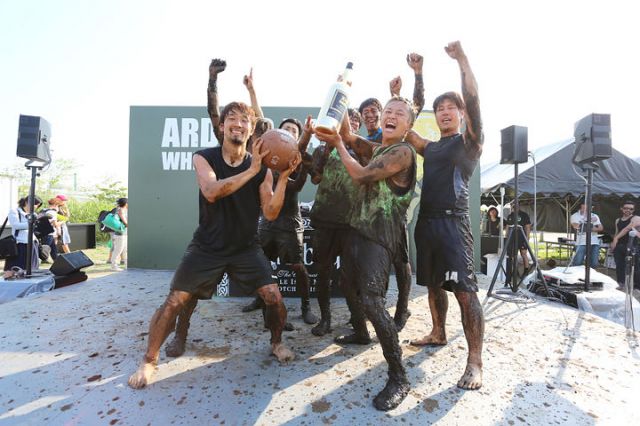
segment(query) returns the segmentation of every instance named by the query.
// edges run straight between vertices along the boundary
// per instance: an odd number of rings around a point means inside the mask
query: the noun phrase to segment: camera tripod
[[[625,279],[624,290],[626,295],[625,300],[625,318],[624,320],[626,328],[635,332],[635,323],[633,309],[633,295],[635,270],[638,253],[638,244],[634,244],[635,238],[630,235],[626,250],[625,265]]]
[[[511,298],[507,297],[508,293],[497,291],[493,294],[493,289],[500,271],[504,272],[506,277],[505,282],[505,287],[509,287],[513,294],[518,293],[519,288],[523,281],[531,270],[525,271],[521,277],[518,273],[517,257],[519,249],[519,243],[523,242],[532,261],[530,268],[533,267],[537,278],[541,281],[545,289],[545,293],[547,297],[550,295],[545,279],[541,271],[537,257],[531,248],[521,225],[514,225],[509,228],[505,245],[498,262],[498,266],[495,271],[489,288],[487,293],[487,297],[494,297],[501,300],[508,301],[516,301]],[[506,270],[504,264],[505,256],[507,259]],[[514,220],[516,222],[517,212],[514,212]],[[524,300],[531,303],[534,300]]]

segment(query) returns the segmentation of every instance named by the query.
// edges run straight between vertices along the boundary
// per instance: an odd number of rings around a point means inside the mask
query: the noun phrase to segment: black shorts
[[[348,235],[347,242],[347,246],[343,260],[343,273],[348,282],[351,282],[360,293],[367,293],[372,295],[384,297],[387,291],[394,255],[385,247],[363,236],[359,232],[352,230]]]
[[[257,289],[269,284],[275,284],[277,280],[272,271],[271,264],[258,245],[251,246],[241,252],[227,256],[205,251],[193,240],[187,248],[171,282],[171,290],[185,291],[200,299],[210,299],[226,272],[235,285],[239,286],[242,293],[249,295],[254,294]]]
[[[337,257],[342,255],[345,248],[347,237],[350,232],[350,228],[334,228],[314,227],[313,238],[313,257],[314,263],[318,263],[326,265],[334,263]]]
[[[418,285],[443,288],[448,291],[467,292],[477,292],[478,290],[473,261],[473,238],[468,216],[448,216],[440,218],[419,218],[416,226],[414,235],[417,253],[417,268],[416,279]]]
[[[303,232],[290,232],[274,230],[260,230],[259,235],[260,243],[266,256],[270,260],[275,262],[278,257],[281,263],[296,264],[303,263]]]

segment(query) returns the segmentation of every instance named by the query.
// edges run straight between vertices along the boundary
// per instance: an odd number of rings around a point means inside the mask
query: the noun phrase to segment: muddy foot
[[[313,335],[318,336],[323,336],[328,333],[332,331],[331,327],[331,323],[330,320],[321,319],[319,324],[317,326],[313,327],[311,331]]]
[[[368,335],[366,336],[361,336],[354,333],[349,335],[338,336],[334,338],[334,342],[338,344],[352,344],[367,345],[371,343],[371,339]]]
[[[373,403],[375,408],[381,411],[388,411],[397,407],[405,398],[410,390],[409,383],[405,380],[403,381],[389,380],[383,390],[374,398]]]
[[[307,324],[315,324],[318,322],[318,318],[309,310],[304,310],[302,311],[302,315],[303,321]]]
[[[399,332],[403,329],[406,324],[407,321],[411,315],[411,311],[407,310],[408,311],[401,312],[397,312],[397,310],[394,316],[394,321],[396,328],[397,332]]]
[[[420,339],[410,341],[410,345],[415,346],[443,346],[447,344],[446,338],[442,338],[433,336],[433,334],[429,334]]]
[[[472,364],[468,363],[466,367],[465,371],[463,375],[457,384],[458,387],[463,389],[470,390],[475,390],[479,389],[482,385],[482,367],[476,364]]]
[[[144,387],[148,384],[151,377],[155,369],[155,365],[151,363],[142,363],[139,368],[128,380],[129,386],[135,389],[140,389]]]
[[[165,347],[165,352],[168,357],[179,357],[184,354],[185,350],[186,338],[184,339],[175,336]]]
[[[286,364],[291,361],[295,360],[295,354],[281,343],[272,344],[272,352],[276,357],[281,364]]]

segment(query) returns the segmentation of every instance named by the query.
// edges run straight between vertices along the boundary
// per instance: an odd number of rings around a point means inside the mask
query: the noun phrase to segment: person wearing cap
[[[60,201],[58,216],[57,218],[60,223],[61,227],[61,242],[62,248],[64,253],[69,253],[70,249],[69,247],[71,240],[67,224],[69,220],[70,216],[70,212],[67,203],[68,199],[64,194],[59,194],[54,197]]]

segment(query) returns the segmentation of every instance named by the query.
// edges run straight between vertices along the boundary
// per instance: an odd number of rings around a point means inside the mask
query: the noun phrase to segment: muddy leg
[[[405,370],[402,364],[402,351],[399,344],[398,337],[395,324],[385,308],[385,298],[381,296],[377,296],[369,294],[363,294],[362,297],[363,304],[367,317],[371,322],[379,339],[384,355],[389,367],[388,376],[388,380],[385,387],[374,399],[373,403],[376,409],[383,411],[387,411],[396,408],[405,398],[410,390],[408,381]]]
[[[190,319],[195,309],[199,299],[192,298],[183,308],[178,316],[176,328],[173,339],[165,346],[165,354],[169,357],[179,357],[184,353],[186,341],[190,324]]]
[[[394,265],[395,274],[398,288],[398,297],[394,319],[395,326],[398,332],[402,330],[411,314],[408,308],[408,303],[410,294],[412,277],[411,272],[411,267],[409,263],[397,262]]]
[[[443,290],[440,286],[428,288],[428,297],[433,326],[431,333],[420,339],[412,340],[409,344],[416,346],[441,346],[447,343],[445,327],[447,311],[448,309],[448,297],[445,290]]]
[[[484,320],[482,308],[475,292],[454,292],[461,309],[463,327],[469,350],[466,369],[463,375],[456,385],[461,388],[471,390],[479,389],[482,385],[482,362],[481,355],[483,342],[484,328]]]
[[[271,340],[272,352],[276,357],[280,363],[285,364],[294,359],[295,357],[294,353],[285,346],[282,342],[282,332],[286,322],[287,312],[280,293],[277,284],[269,284],[258,289],[258,293],[266,305],[265,318],[267,325],[271,333]]]
[[[128,381],[129,386],[135,389],[141,388],[147,385],[151,377],[157,363],[160,347],[167,337],[174,329],[177,315],[192,297],[191,294],[182,291],[172,290],[165,301],[155,313],[150,321],[147,350],[137,371],[131,375]]]
[[[357,290],[355,287],[356,283],[343,272],[341,275],[341,279],[342,289],[346,299],[351,315],[351,324],[354,330],[353,334],[343,336],[339,336],[334,339],[335,342],[341,344],[360,344],[365,345],[372,342],[367,329],[365,312]]]
[[[317,298],[320,309],[321,317],[319,324],[312,328],[312,334],[318,336],[322,336],[332,331],[331,326],[330,295],[330,279],[331,265],[326,265],[317,263],[318,277],[316,282]]]
[[[297,288],[301,298],[301,304],[302,318],[306,324],[314,324],[318,322],[317,317],[311,312],[310,303],[310,294],[309,275],[303,263],[291,265],[296,275],[296,280]]]

